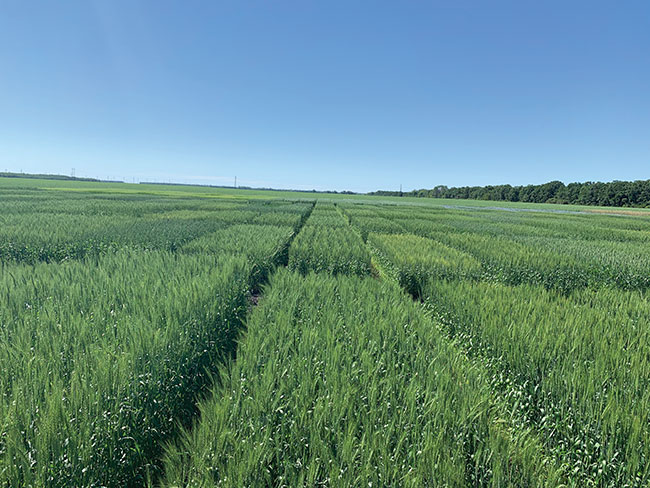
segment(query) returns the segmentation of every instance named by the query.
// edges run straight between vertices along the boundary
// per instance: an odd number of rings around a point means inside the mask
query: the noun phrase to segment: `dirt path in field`
[[[611,209],[613,210],[605,209],[589,209],[584,211],[584,213],[592,213],[610,215],[628,216],[641,217],[650,217],[650,211],[641,209],[637,210],[631,209]]]

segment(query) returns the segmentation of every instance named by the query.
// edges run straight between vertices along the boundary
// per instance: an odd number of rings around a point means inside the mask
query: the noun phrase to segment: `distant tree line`
[[[553,181],[539,185],[513,186],[509,185],[450,187],[440,185],[430,189],[414,190],[410,192],[388,191],[375,191],[371,195],[424,197],[433,198],[468,199],[519,202],[546,203],[588,205],[622,207],[650,207],[650,180],[637,180],[635,181],[591,182],[565,184],[559,181]]]

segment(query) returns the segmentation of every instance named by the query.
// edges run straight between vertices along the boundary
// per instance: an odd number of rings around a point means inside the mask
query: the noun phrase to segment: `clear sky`
[[[436,185],[528,184],[552,181],[650,179],[650,1],[375,1],[195,1],[77,0],[55,1],[1,0],[0,5],[0,170],[70,174],[74,166],[77,176],[232,185],[235,175],[241,185],[283,188],[357,190],[430,188]]]

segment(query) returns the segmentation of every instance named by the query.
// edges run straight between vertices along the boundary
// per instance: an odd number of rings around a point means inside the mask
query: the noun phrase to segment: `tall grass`
[[[0,486],[140,486],[159,475],[161,446],[196,414],[195,402],[206,390],[220,362],[234,353],[237,337],[249,304],[249,290],[256,288],[277,264],[286,264],[288,243],[313,206],[305,203],[160,198],[143,195],[119,196],[9,193],[0,216],[0,432]],[[270,225],[242,225],[263,218]]]
[[[423,298],[454,339],[492,375],[491,385],[505,397],[524,426],[539,432],[549,452],[560,465],[573,486],[646,486],[650,481],[650,394],[650,338],[647,326],[650,321],[650,310],[645,293],[625,291],[620,288],[646,288],[647,257],[635,252],[636,243],[615,240],[573,240],[557,237],[522,235],[507,237],[486,233],[454,232],[430,234],[433,238],[469,252],[481,260],[487,282],[475,281],[473,273],[463,273],[463,252],[452,258],[446,245],[413,236],[370,234],[368,241],[393,276],[412,294]],[[557,294],[553,289],[571,293],[567,295]],[[498,281],[520,285],[509,286]]]
[[[501,358],[505,369],[523,385],[530,419],[542,432],[558,457],[576,470],[575,474],[584,484],[594,483],[600,486],[640,486],[650,482],[650,430],[648,419],[650,408],[650,332],[647,327],[650,314],[647,298],[642,294],[611,289],[583,290],[570,297],[559,296],[538,286],[513,287],[497,284],[464,282],[452,283],[430,283],[426,294],[431,307],[444,314],[451,331],[477,347],[486,347],[493,356]]]
[[[198,218],[192,219],[185,218],[175,219],[153,217],[143,218],[106,216],[98,217],[32,214],[0,228],[0,260],[29,263],[35,263],[39,261],[58,262],[68,259],[79,259],[85,256],[96,256],[125,247],[174,251],[183,244],[204,234],[225,226],[225,224],[215,219]]]
[[[137,486],[157,471],[156,459],[161,443],[176,431],[178,422],[193,415],[195,396],[202,391],[219,359],[232,352],[238,328],[246,312],[250,265],[242,257],[177,256],[164,252],[128,252],[106,255],[98,262],[77,261],[59,265],[3,266],[0,282],[0,370],[0,486]]]
[[[160,481],[163,446],[169,445],[164,463],[167,486],[650,486],[650,354],[648,290],[650,286],[650,219],[593,215],[570,215],[381,204],[247,200],[240,195],[224,198],[173,197],[168,194],[123,194],[46,191],[11,185],[0,190],[0,487],[140,486]],[[252,309],[248,294],[272,275],[259,306]],[[201,398],[201,420],[193,426]],[[370,278],[375,263],[380,280]],[[291,269],[271,274],[284,263]],[[416,303],[402,289],[426,302]]]
[[[481,263],[471,256],[454,248],[449,247],[436,241],[418,236],[397,234],[391,235],[371,233],[368,238],[368,243],[374,251],[385,268],[389,268],[400,284],[413,296],[421,296],[423,286],[432,279],[450,279],[479,278],[482,274]]]
[[[63,199],[56,196],[41,197],[31,195],[18,199],[0,200],[0,261],[35,263],[40,261],[53,262],[99,255],[125,247],[174,251],[194,239],[234,224],[261,223],[265,225],[290,226],[298,230],[312,205],[307,204],[292,204],[284,202],[257,202],[253,203],[207,202],[196,199],[192,200],[148,198],[118,200],[94,197]]]
[[[589,215],[555,215],[493,211],[424,210],[396,207],[374,210],[376,216],[389,216],[407,232],[430,238],[470,254],[482,263],[486,278],[514,285],[522,283],[543,283],[547,288],[557,289],[566,293],[586,287],[612,286],[628,290],[644,290],[650,288],[650,256],[647,252],[647,243],[650,238],[650,223],[645,219]],[[354,218],[354,210],[346,210],[363,233],[373,232],[373,217]],[[384,232],[386,226],[379,221],[374,232]]]
[[[272,277],[264,299],[247,324],[247,336],[227,373],[222,387],[215,390],[214,397],[201,405],[201,421],[186,435],[183,442],[169,447],[166,463],[166,486],[346,486],[557,486],[558,480],[551,465],[543,463],[538,441],[527,431],[515,432],[480,372],[443,338],[419,307],[391,283],[365,278],[319,274],[300,275],[282,269]]]
[[[218,255],[223,254],[239,254],[247,257],[249,262],[252,266],[253,271],[251,275],[252,285],[265,279],[273,268],[279,264],[286,264],[288,257],[288,245],[294,234],[293,227],[270,225],[248,225],[242,224],[229,227],[204,236],[188,243],[181,249],[185,253],[194,253]]]
[[[365,275],[371,273],[371,260],[370,255],[360,236],[354,229],[350,227],[346,219],[336,208],[333,204],[325,204],[318,202],[305,225],[290,247],[288,267],[304,274],[312,271],[339,274]]]
[[[361,238],[352,229],[344,227],[336,228],[309,226],[305,226],[293,242],[289,251],[289,267],[302,273],[307,273],[311,271],[322,272],[327,272],[335,274],[347,274],[362,275],[369,274],[371,270],[371,264],[370,255]]]

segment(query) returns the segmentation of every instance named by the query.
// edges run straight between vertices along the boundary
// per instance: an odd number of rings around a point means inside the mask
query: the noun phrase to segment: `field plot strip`
[[[473,256],[483,265],[484,279],[516,285],[523,283],[542,284],[546,287],[565,293],[584,288],[615,287],[626,290],[645,290],[650,288],[650,255],[647,250],[650,239],[650,222],[644,219],[631,219],[609,216],[506,215],[502,212],[484,211],[480,217],[464,211],[412,208],[392,206],[375,206],[370,217],[363,205],[348,205],[343,208],[366,238],[370,233],[413,234],[432,239]],[[394,228],[382,222],[373,231],[372,222],[380,218],[392,220],[404,230]]]
[[[619,486],[643,486],[650,478],[650,428],[649,424],[650,400],[650,334],[648,328],[638,325],[649,323],[650,311],[646,299],[639,293],[607,289],[577,292],[569,297],[559,296],[538,286],[524,285],[514,287],[500,284],[431,282],[425,289],[426,302],[449,332],[469,349],[470,354],[482,357],[497,371],[495,386],[513,396],[527,424],[537,429],[551,452],[564,464],[578,485]]]
[[[430,234],[436,241],[410,235],[370,234],[367,241],[385,270],[383,274],[393,278],[431,311],[443,330],[491,379],[492,387],[512,404],[512,412],[521,427],[533,429],[544,442],[545,449],[561,468],[568,483],[575,486],[646,486],[650,479],[650,362],[650,309],[644,291],[626,291],[618,282],[604,278],[590,282],[571,275],[560,276],[567,281],[561,286],[538,277],[539,284],[527,284],[534,279],[516,280],[517,286],[500,283],[503,276],[484,267],[471,255],[486,258],[478,252],[469,254],[441,243],[457,244],[460,249],[471,250],[476,234],[453,235]],[[587,258],[605,262],[612,244],[587,241],[576,245],[590,250]],[[629,267],[618,270],[636,288],[645,289],[645,282],[630,278]],[[502,241],[504,246],[489,248],[505,255],[517,247]],[[536,257],[541,262],[546,256],[542,250]],[[614,244],[619,236],[613,232]],[[484,235],[481,239],[494,239]]]
[[[289,251],[289,267],[302,273],[315,272],[328,272],[336,274],[347,274],[366,275],[371,272],[371,263],[370,254],[356,231],[351,228],[348,222],[333,204],[319,202],[303,228],[294,241]]]
[[[257,224],[287,226],[297,230],[303,224],[303,216],[311,204],[286,202],[207,201],[199,199],[173,199],[151,196],[139,196],[124,200],[110,196],[88,196],[73,198],[49,192],[45,195],[3,195],[0,218],[0,262],[21,262],[31,264],[38,262],[58,262],[86,257],[95,257],[127,247],[135,249],[174,251],[197,238],[232,225]]]
[[[12,300],[2,308],[3,323],[0,356],[3,372],[0,411],[3,436],[0,445],[0,484],[7,486],[138,486],[155,471],[154,458],[160,443],[177,429],[177,421],[192,413],[194,396],[209,379],[205,370],[233,347],[237,329],[246,311],[250,266],[243,257],[179,257],[167,252],[138,253],[129,251],[105,256],[96,266],[81,261],[56,265],[44,264],[34,269],[14,269],[3,283],[3,295],[12,289]]]

